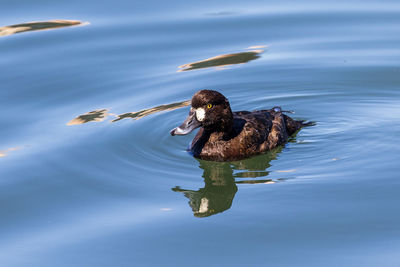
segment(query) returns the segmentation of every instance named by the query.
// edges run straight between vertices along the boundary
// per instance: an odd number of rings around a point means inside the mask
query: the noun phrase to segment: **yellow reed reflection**
[[[190,104],[190,100],[186,100],[188,101],[179,102],[170,104],[162,105],[155,107],[135,112],[131,112],[122,114],[121,115],[117,115],[118,118],[113,120],[112,122],[115,122],[125,118],[139,119],[146,116],[163,111],[168,111],[191,105]]]
[[[93,121],[99,122],[104,120],[108,115],[108,110],[106,109],[98,109],[100,110],[96,110],[80,115],[69,122],[68,121],[67,125],[77,125]]]
[[[249,51],[230,54],[225,54],[199,61],[182,65],[177,68],[181,68],[178,72],[186,71],[205,68],[217,67],[228,66],[238,64],[243,64],[256,59],[260,57],[260,54],[265,50],[260,49],[254,50]],[[257,46],[257,48],[261,48],[265,46]]]
[[[31,22],[12,25],[1,27],[0,28],[0,36],[5,36],[29,31],[33,31],[46,30],[65,27],[82,25],[86,25],[90,23],[86,22],[84,22],[73,20],[51,20],[49,21]]]
[[[162,105],[151,108],[133,112],[124,113],[119,115],[113,114],[108,112],[108,109],[100,109],[85,113],[73,119],[66,124],[70,126],[82,124],[89,122],[100,122],[105,120],[109,116],[118,117],[110,122],[115,122],[127,118],[135,119],[136,120],[152,114],[157,113],[163,111],[169,111],[190,105],[190,99],[185,101]]]

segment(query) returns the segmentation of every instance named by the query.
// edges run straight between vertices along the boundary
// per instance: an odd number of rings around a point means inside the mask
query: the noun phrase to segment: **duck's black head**
[[[233,124],[233,117],[229,102],[221,93],[213,90],[200,90],[192,97],[191,104],[191,108],[188,116],[181,126],[175,128],[171,131],[171,135],[184,135],[189,133],[199,127],[203,127],[206,131],[213,132],[227,132],[231,131]]]

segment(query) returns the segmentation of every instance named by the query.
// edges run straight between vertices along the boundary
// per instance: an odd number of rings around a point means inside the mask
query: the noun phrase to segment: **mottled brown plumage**
[[[232,112],[228,101],[221,93],[211,90],[201,90],[194,95],[191,102],[192,106],[189,116],[182,125],[172,130],[170,134],[186,134],[198,127],[202,127],[193,140],[189,148],[195,157],[206,160],[219,161],[230,161],[242,159],[265,152],[285,143],[289,137],[299,130],[304,125],[301,121],[297,121],[282,113],[281,109],[277,107],[267,110],[262,110],[250,112],[246,111]],[[204,112],[204,116],[198,116]]]

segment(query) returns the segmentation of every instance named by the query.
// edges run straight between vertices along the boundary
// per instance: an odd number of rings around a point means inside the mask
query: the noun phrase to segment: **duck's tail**
[[[303,127],[314,126],[316,123],[312,121],[299,120],[295,120],[286,115],[283,115],[285,119],[286,127],[287,132],[289,136],[293,135],[295,133]]]
[[[285,113],[294,114],[295,112],[291,110],[282,110],[281,107],[277,106],[271,109],[273,112],[282,114],[285,120],[286,128],[287,132],[289,136],[294,134],[295,133],[303,127],[307,127],[316,125],[316,122],[310,121],[301,120],[297,120],[293,119],[287,115],[282,113]]]
[[[298,120],[294,120],[295,122],[296,125],[297,123],[298,128],[311,126],[315,126],[316,124],[317,123],[312,121]],[[281,107],[277,106],[276,106],[271,109],[275,112],[277,112],[293,114],[296,113],[292,110],[282,110]],[[284,115],[288,121],[288,117],[289,118],[292,120],[289,116]],[[292,123],[294,122],[290,122],[288,123]]]

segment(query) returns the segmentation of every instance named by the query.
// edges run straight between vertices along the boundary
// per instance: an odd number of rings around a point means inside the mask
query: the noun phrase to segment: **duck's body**
[[[232,161],[242,159],[265,152],[285,143],[291,135],[300,129],[303,125],[302,121],[297,121],[282,113],[282,110],[278,107],[269,110],[232,112],[228,100],[221,94],[215,91],[209,90],[201,90],[194,95],[192,99],[192,107],[188,117],[182,125],[172,130],[170,134],[186,134],[198,127],[202,127],[193,140],[189,148],[195,157],[206,160],[221,161]]]
[[[210,132],[201,128],[190,145],[190,150],[194,156],[205,160],[222,161],[229,161],[238,160],[265,152],[285,143],[291,135],[301,128],[301,122],[297,122],[285,115],[280,111],[276,112],[272,109],[251,112],[243,111],[233,113],[233,126],[232,131],[228,134],[221,132]]]

